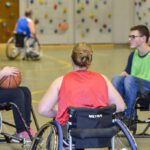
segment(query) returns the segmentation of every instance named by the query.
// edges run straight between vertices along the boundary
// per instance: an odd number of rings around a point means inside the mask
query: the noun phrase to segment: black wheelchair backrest
[[[23,33],[14,33],[15,41],[15,46],[20,48],[24,48],[24,44],[25,34]]]
[[[75,143],[75,148],[94,148],[110,146],[111,144],[111,138],[116,134],[117,130],[112,121],[113,119],[113,114],[114,114],[116,110],[116,106],[114,105],[109,106],[100,108],[76,108],[72,107],[68,108],[69,115],[68,128],[70,134],[73,138],[73,142]]]
[[[116,106],[114,105],[112,105],[110,106],[98,108],[87,108],[79,107],[81,108],[70,107],[68,108],[69,114],[69,122],[71,122],[70,128],[104,128],[112,126],[112,124],[113,114],[114,114],[116,110]]]

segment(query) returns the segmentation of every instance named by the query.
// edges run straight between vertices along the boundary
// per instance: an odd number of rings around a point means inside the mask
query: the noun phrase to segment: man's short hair
[[[31,17],[32,15],[32,10],[31,9],[27,9],[25,12],[25,16],[27,17]]]
[[[131,27],[130,31],[137,30],[138,30],[141,35],[142,36],[146,36],[146,43],[148,43],[149,37],[150,36],[149,29],[148,30],[147,26],[143,25],[138,25]]]

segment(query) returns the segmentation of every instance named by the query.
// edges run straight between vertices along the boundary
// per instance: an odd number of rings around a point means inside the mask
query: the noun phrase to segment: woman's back
[[[64,76],[59,93],[58,98],[58,113],[56,119],[61,124],[65,124],[68,119],[67,108],[71,106],[76,107],[88,107],[92,108],[108,106],[108,90],[106,82],[104,78],[99,74],[98,73],[85,70],[77,70],[79,71],[74,71],[69,73]]]

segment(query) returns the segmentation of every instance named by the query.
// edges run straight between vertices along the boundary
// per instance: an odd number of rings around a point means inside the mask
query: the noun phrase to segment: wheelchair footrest
[[[150,123],[150,118],[146,119],[148,120],[145,120],[146,123]]]
[[[141,134],[135,134],[134,137],[137,138],[150,138],[150,134],[145,134],[139,133]]]
[[[0,134],[4,136],[5,141],[8,143],[24,143],[24,139],[22,138],[16,137],[16,136],[5,133],[1,132]]]
[[[150,118],[149,118],[145,120],[137,120],[137,123],[150,123]]]

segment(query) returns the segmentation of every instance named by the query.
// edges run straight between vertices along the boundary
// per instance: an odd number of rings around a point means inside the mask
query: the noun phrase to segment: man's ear
[[[142,39],[144,43],[148,43],[146,41],[146,36],[143,36]]]

